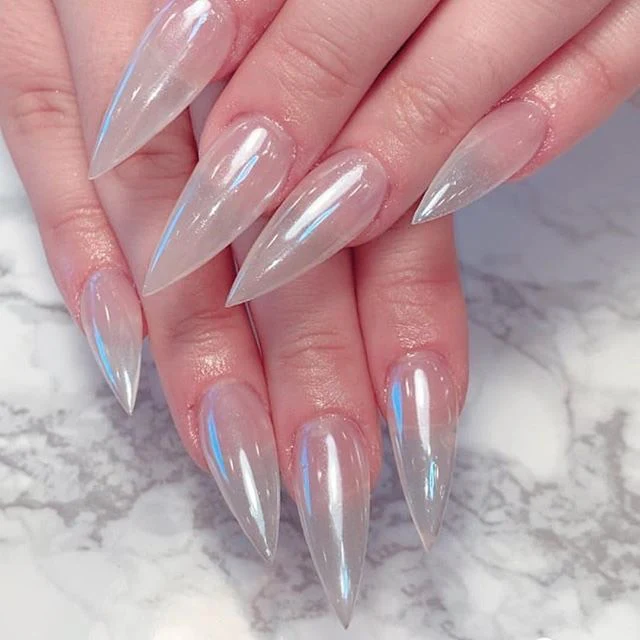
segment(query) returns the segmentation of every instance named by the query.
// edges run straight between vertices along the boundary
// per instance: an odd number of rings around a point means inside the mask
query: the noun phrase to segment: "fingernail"
[[[144,295],[152,294],[194,271],[226,247],[273,205],[276,197],[286,179],[293,162],[294,143],[282,129],[265,117],[256,116],[244,119],[232,125],[223,132],[199,163],[180,197],[165,229],[151,262],[143,290]]]
[[[135,404],[139,381],[143,335],[142,330],[142,313],[140,304],[133,286],[125,276],[114,270],[104,270],[95,273],[89,277],[81,295],[80,308],[80,318],[81,324],[95,358],[103,374],[114,394],[126,412],[131,416]]]
[[[368,458],[358,428],[352,421],[338,415],[326,415],[305,425],[297,436],[295,450],[294,491],[305,537],[315,566],[328,599],[346,629],[351,619],[362,575],[368,535],[370,490]]]
[[[362,232],[376,216],[385,198],[388,182],[384,168],[370,153],[354,150],[346,150],[331,157],[311,172],[297,187],[276,212],[252,247],[237,277],[227,301],[228,306],[242,303],[264,294],[296,278],[331,257]]]
[[[269,562],[274,558],[277,544],[280,504],[280,481],[276,447],[271,420],[267,411],[257,394],[246,384],[234,382],[223,382],[215,385],[204,396],[200,408],[201,441],[206,462],[225,500],[244,532],[261,556]]]
[[[460,143],[435,177],[423,198],[413,218],[413,224],[434,220],[471,204],[502,184],[523,168],[535,155],[543,143],[548,131],[547,115],[542,108],[531,102],[513,101],[497,108],[479,122]]]
[[[91,162],[90,177],[94,178],[106,172],[133,154],[178,116],[207,84],[221,67],[230,51],[235,35],[235,27],[231,11],[224,0],[173,0],[154,17],[129,61],[102,122]]]
[[[387,417],[396,464],[407,504],[425,549],[429,550],[435,541],[441,526],[450,488],[454,462],[458,407],[456,391],[444,361],[438,354],[424,352],[406,357],[397,362],[391,369],[388,382]]]

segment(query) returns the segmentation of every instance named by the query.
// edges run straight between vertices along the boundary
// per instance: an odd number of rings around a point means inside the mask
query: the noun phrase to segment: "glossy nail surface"
[[[388,182],[384,168],[372,155],[362,151],[346,150],[331,157],[316,168],[301,182],[273,216],[252,247],[243,264],[231,291],[227,304],[232,305],[242,303],[264,294],[296,278],[335,254],[363,231],[378,213],[386,194]]]
[[[366,452],[357,426],[345,417],[328,415],[304,425],[297,437],[295,450],[294,489],[305,537],[318,573],[328,599],[345,627],[350,622],[362,575],[368,534],[370,493],[369,468]]]
[[[148,296],[192,272],[221,251],[271,207],[286,179],[293,161],[294,143],[272,120],[256,116],[234,123],[223,132],[199,163],[179,199],[152,259],[143,292]]]
[[[207,84],[221,67],[230,51],[235,35],[235,28],[231,11],[224,0],[174,0],[154,17],[129,61],[104,117],[98,136],[91,163],[90,176],[94,178],[106,172],[133,154],[178,116]]]
[[[408,356],[396,363],[390,371],[387,392],[387,419],[400,480],[411,515],[425,548],[429,550],[436,540],[442,521],[449,493],[454,462],[458,407],[456,391],[443,359],[439,355],[426,352]]]
[[[414,224],[433,220],[469,205],[505,182],[523,168],[535,155],[543,143],[548,129],[547,116],[542,108],[533,103],[522,101],[513,101],[497,108],[483,119],[468,133],[436,175],[412,219]]]
[[[105,378],[116,397],[126,412],[131,415],[134,408],[139,382],[143,333],[142,312],[138,297],[132,284],[125,276],[114,270],[106,270],[94,273],[88,280],[81,295],[80,308],[80,316],[81,324],[95,358]]]
[[[206,461],[230,509],[251,542],[264,559],[271,561],[275,553],[278,534],[280,503],[280,480],[275,441],[272,424],[267,410],[255,392],[245,384],[230,381],[216,384],[205,394],[200,407],[201,442]]]

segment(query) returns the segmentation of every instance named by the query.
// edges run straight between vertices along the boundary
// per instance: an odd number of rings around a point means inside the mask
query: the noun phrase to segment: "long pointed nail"
[[[231,10],[224,0],[173,0],[154,17],[129,61],[102,122],[91,162],[90,177],[94,178],[108,171],[133,154],[163,129],[187,107],[223,65],[235,38],[235,27]]]
[[[387,191],[388,181],[384,168],[371,154],[356,150],[347,150],[335,154],[311,172],[283,203],[255,242],[241,268],[227,301],[228,306],[242,303],[264,294],[296,278],[331,257],[362,232],[375,217],[381,207]]]
[[[154,293],[194,271],[230,244],[271,206],[287,177],[293,161],[295,143],[277,125],[265,117],[255,116],[237,122],[224,131],[199,163],[178,201],[152,259],[143,290],[144,296]]]
[[[295,450],[294,491],[305,537],[315,566],[328,599],[346,629],[351,619],[362,575],[368,535],[370,491],[369,468],[366,452],[357,426],[346,418],[334,415],[326,415],[305,425],[297,436]]]
[[[387,417],[397,469],[408,507],[425,549],[429,550],[435,541],[441,526],[450,488],[454,462],[456,431],[458,416],[457,394],[444,360],[438,354],[424,352],[406,357],[395,364],[391,369],[388,382]]]
[[[127,278],[117,271],[105,270],[94,273],[89,277],[81,295],[80,308],[80,318],[81,324],[95,358],[108,384],[125,411],[131,416],[135,405],[139,380],[143,337],[142,328],[142,313],[140,304],[133,286]]]
[[[436,175],[414,215],[413,223],[417,224],[436,219],[471,204],[505,182],[528,164],[542,146],[548,130],[548,117],[542,108],[531,102],[513,101],[500,106],[484,118],[468,133]]]
[[[215,385],[204,396],[200,408],[201,441],[206,462],[226,502],[246,535],[263,558],[269,562],[273,559],[277,545],[280,505],[280,481],[277,454],[272,424],[266,409],[256,393],[245,384],[233,382],[223,382]]]

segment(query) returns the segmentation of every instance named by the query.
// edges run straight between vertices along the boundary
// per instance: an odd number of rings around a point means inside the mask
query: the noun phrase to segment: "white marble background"
[[[639,640],[640,632],[640,113],[638,98],[577,149],[525,183],[507,186],[457,219],[472,329],[472,386],[463,421],[455,485],[442,537],[433,552],[425,557],[409,519],[395,475],[388,466],[374,496],[367,568],[357,614],[349,632],[343,632],[325,604],[290,500],[285,501],[280,545],[275,567],[265,569],[245,541],[211,481],[195,468],[179,446],[150,361],[144,369],[140,401],[134,418],[125,419],[91,361],[87,345],[66,314],[46,268],[27,200],[4,149],[0,150],[0,638],[26,640],[277,640],[342,638],[376,640]]]

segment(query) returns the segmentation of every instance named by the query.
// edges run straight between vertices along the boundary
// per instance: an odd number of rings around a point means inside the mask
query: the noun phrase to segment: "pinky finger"
[[[81,325],[98,364],[112,391],[127,413],[132,414],[137,392],[143,334],[142,312],[140,302],[129,275],[129,269],[92,185],[87,179],[88,169],[74,92],[56,16],[47,0],[24,0],[16,10],[3,14],[0,23],[3,38],[0,44],[0,127],[33,206],[49,265],[70,313]],[[32,34],[33,24],[38,25],[36,34]]]
[[[635,0],[616,0],[588,26],[545,62],[510,93],[504,102],[476,124],[453,152],[436,176],[424,197],[414,218],[414,223],[430,221],[469,205],[512,177],[521,177],[532,173],[566,151],[601,123],[640,86],[640,4]]]
[[[522,173],[527,174],[539,168],[570,148],[580,139],[600,124],[626,99],[640,87],[640,4],[635,0],[617,0],[584,30],[568,43],[514,91],[514,96],[534,100],[546,106],[550,114],[550,128],[546,142]]]

